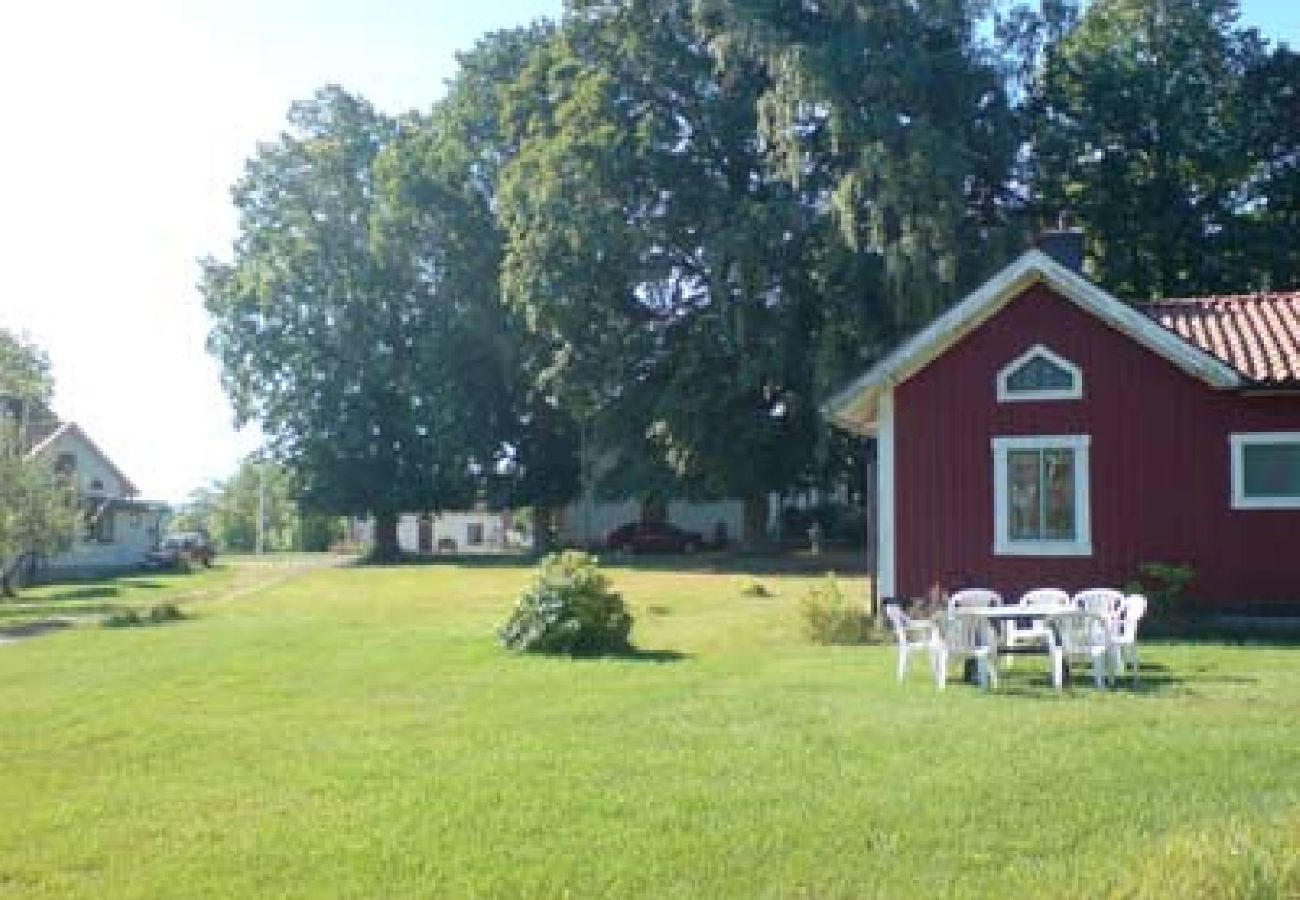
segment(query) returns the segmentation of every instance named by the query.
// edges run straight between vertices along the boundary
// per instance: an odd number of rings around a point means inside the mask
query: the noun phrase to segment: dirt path
[[[216,590],[211,586],[201,586],[189,591],[183,591],[168,595],[165,600],[170,603],[207,603],[240,599],[278,586],[319,569],[338,567],[349,564],[353,558],[331,554],[302,554],[288,557],[245,557],[228,564],[235,568],[233,583]],[[0,646],[15,643],[70,628],[98,624],[102,615],[79,615],[71,614],[25,622],[19,625],[0,628]]]

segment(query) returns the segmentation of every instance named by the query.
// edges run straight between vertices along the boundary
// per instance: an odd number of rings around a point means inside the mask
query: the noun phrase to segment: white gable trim
[[[132,482],[127,478],[110,458],[73,422],[64,422],[50,435],[30,450],[28,456],[32,458],[43,456],[64,437],[78,441],[99,459],[103,465],[120,483],[123,496],[128,498],[136,496],[139,492]]]
[[[1196,347],[1036,249],[1029,250],[824,404],[822,412],[843,428],[862,434],[871,433],[877,397],[883,387],[904,382],[978,327],[1031,285],[1040,282],[1188,373],[1217,389],[1239,388],[1244,381],[1240,373],[1216,357]]]
[[[878,497],[876,594],[881,598],[895,598],[897,589],[895,546],[895,465],[896,450],[894,439],[893,390],[886,390],[881,395],[879,405],[879,427],[877,433],[877,493]]]
[[[996,394],[999,402],[1023,402],[1057,400],[1074,400],[1081,399],[1083,395],[1083,373],[1077,365],[1040,343],[1034,345],[1001,369],[996,376]],[[1071,377],[1071,386],[1063,389],[1012,390],[1007,382],[1021,367],[1036,357],[1043,358],[1069,373]]]

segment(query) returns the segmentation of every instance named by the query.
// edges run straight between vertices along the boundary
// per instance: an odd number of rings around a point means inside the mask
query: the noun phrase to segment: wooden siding
[[[1229,435],[1238,431],[1300,431],[1300,396],[1247,396],[1214,390],[1039,284],[1026,290],[985,323],[896,389],[896,562],[898,595],[920,596],[935,582],[947,588],[983,584],[1012,597],[1032,587],[1059,586],[1072,591],[1093,586],[1120,586],[1136,577],[1141,562],[1189,562],[1198,572],[1193,592],[1222,604],[1300,601],[1300,510],[1232,510]],[[992,437],[997,436],[1091,434],[1090,485],[1093,555],[1081,558],[994,556]],[[1038,342],[1082,368],[1083,399],[998,404],[995,382],[998,370]]]

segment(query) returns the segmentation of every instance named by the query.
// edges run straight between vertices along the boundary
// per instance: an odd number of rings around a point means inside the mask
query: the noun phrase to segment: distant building
[[[46,462],[56,473],[72,482],[81,516],[77,532],[66,549],[37,563],[36,574],[47,576],[66,576],[135,568],[142,563],[146,554],[157,547],[170,509],[163,504],[144,502],[138,499],[139,491],[104,452],[73,422],[51,422],[44,428],[30,433],[28,457]]]
[[[424,555],[442,552],[469,553],[496,553],[517,551],[532,545],[515,529],[511,511],[470,510],[441,512],[436,514],[406,513],[398,517],[397,534],[399,548],[406,553]],[[374,520],[358,518],[349,521],[349,541],[360,544],[371,544],[374,536]]]

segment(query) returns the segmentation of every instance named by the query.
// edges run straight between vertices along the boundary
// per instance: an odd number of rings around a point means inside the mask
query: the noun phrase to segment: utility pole
[[[265,458],[259,455],[259,491],[258,514],[256,545],[256,551],[259,556],[265,553],[265,520],[266,486]]]

